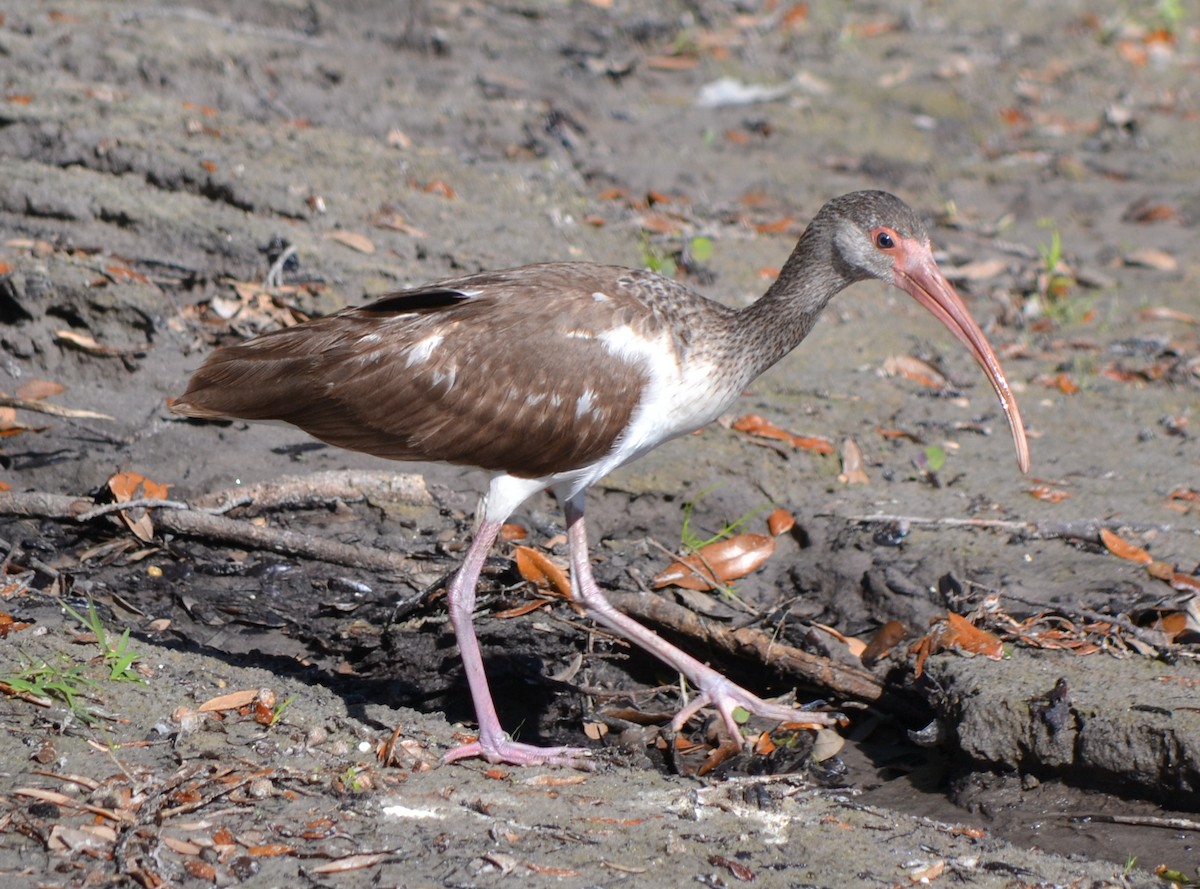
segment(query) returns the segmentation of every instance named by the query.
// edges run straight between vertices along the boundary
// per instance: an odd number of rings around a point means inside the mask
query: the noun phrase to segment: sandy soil
[[[148,4],[10,2],[1,21],[0,390],[32,399],[38,379],[67,387],[45,401],[110,418],[68,418],[20,409],[3,449],[4,612],[29,625],[0,641],[4,682],[43,662],[85,684],[80,708],[0,700],[0,872],[29,885],[441,885],[494,885],[514,876],[584,886],[677,883],[793,885],[1156,885],[1155,866],[1200,878],[1200,683],[1193,579],[1200,559],[1200,446],[1194,429],[1200,369],[1194,80],[1200,63],[1196,7],[942,2],[907,5],[662,3]],[[613,475],[588,503],[601,583],[630,597],[678,545],[685,501],[707,531],[772,502],[798,517],[764,569],[736,584],[745,607],[693,597],[675,603],[862,669],[815,621],[866,640],[887,620],[902,620],[914,638],[950,608],[1010,634],[1007,660],[935,653],[918,680],[905,642],[874,671],[887,694],[868,702],[767,663],[706,649],[703,654],[761,692],[832,700],[852,716],[845,747],[817,763],[806,735],[698,778],[706,730],[689,733],[701,752],[667,757],[654,718],[678,705],[673,679],[558,603],[509,619],[496,615],[531,600],[505,549],[488,567],[479,627],[507,725],[524,738],[595,746],[596,772],[436,764],[472,717],[436,586],[460,554],[483,479],[476,473],[420,465],[409,490],[302,499],[231,521],[359,547],[378,561],[358,568],[183,529],[158,510],[143,541],[116,515],[74,520],[116,471],[138,472],[189,502],[313,472],[388,468],[281,428],[185,423],[164,408],[213,346],[292,319],[463,271],[574,257],[637,266],[674,256],[681,278],[733,305],[753,300],[825,198],[864,186],[896,191],[929,218],[940,256],[1001,354],[1034,437],[1031,478],[1017,472],[1002,418],[974,364],[922,310],[885,288],[861,285],[838,299],[806,344],[755,384],[741,406],[799,434],[859,443],[870,483],[842,484],[839,457],[770,445],[718,424]],[[119,681],[62,601],[85,617],[90,596],[113,644],[127,626],[143,682]],[[1014,623],[1036,615],[1093,654],[1038,650]],[[922,359],[950,382],[938,390],[883,370],[895,356]],[[548,497],[518,516],[538,546],[562,529]],[[1100,526],[1149,551],[1157,575],[1101,545]],[[199,716],[198,705],[229,692],[269,694]],[[262,283],[288,245],[281,283]],[[396,728],[391,762],[376,758]]]

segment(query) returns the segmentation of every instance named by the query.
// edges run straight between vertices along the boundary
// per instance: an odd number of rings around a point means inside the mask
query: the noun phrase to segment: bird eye
[[[875,243],[878,248],[882,250],[892,250],[895,246],[895,241],[891,233],[885,230],[878,230],[875,235]]]

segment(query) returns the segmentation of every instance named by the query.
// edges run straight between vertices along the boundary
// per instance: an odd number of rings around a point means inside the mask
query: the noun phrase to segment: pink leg
[[[456,747],[447,752],[443,758],[447,762],[478,756],[492,763],[508,763],[516,765],[552,764],[580,767],[574,757],[590,755],[588,750],[580,748],[556,747],[543,748],[515,742],[508,738],[500,724],[489,687],[473,622],[477,582],[487,555],[500,530],[501,522],[484,520],[481,524],[463,562],[448,588],[448,605],[451,622],[455,632],[479,726],[479,735],[477,741]]]
[[[735,709],[740,707],[751,713],[782,722],[804,722],[831,725],[841,721],[840,714],[798,710],[766,701],[736,684],[613,607],[600,589],[591,572],[583,510],[583,501],[581,493],[564,504],[567,522],[574,590],[580,602],[594,619],[638,645],[684,675],[700,691],[695,699],[674,717],[670,727],[676,732],[703,707],[712,706],[718,710],[732,738],[740,743],[742,739],[739,725],[734,716]]]

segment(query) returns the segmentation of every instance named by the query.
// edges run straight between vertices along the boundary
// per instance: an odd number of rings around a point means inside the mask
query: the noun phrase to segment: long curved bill
[[[938,269],[929,246],[908,242],[896,260],[894,284],[908,293],[936,317],[963,343],[968,347],[986,374],[1001,403],[1010,427],[1019,467],[1024,474],[1030,470],[1030,455],[1025,429],[1017,403],[998,360],[982,331],[953,287]]]

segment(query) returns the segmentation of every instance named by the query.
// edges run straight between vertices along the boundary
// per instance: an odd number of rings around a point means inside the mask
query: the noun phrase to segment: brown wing
[[[645,383],[644,371],[612,354],[597,337],[608,329],[640,320],[636,301],[618,295],[617,269],[564,263],[485,274],[388,296],[373,304],[318,319],[215,352],[194,375],[185,394],[171,404],[174,411],[191,416],[286,421],[331,444],[396,460],[436,460],[537,477],[584,466],[606,455],[629,420]]]

